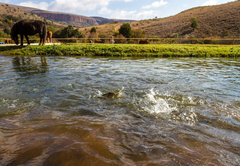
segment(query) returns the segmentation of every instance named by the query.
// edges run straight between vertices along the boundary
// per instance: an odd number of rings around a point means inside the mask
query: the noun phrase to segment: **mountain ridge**
[[[13,7],[18,8],[26,12],[36,14],[46,19],[61,23],[61,24],[77,26],[77,27],[81,27],[96,26],[104,23],[108,23],[116,21],[119,22],[127,22],[136,21],[134,20],[127,20],[115,19],[111,19],[100,17],[90,17],[77,14],[73,14],[69,13],[52,11],[39,9],[35,8],[22,6],[9,4],[8,5]],[[0,3],[1,4],[8,4],[6,3]]]

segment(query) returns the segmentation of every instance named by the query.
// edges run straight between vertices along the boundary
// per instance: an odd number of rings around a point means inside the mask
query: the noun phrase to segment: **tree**
[[[53,35],[54,37],[61,38],[70,38],[74,37],[79,38],[83,38],[86,36],[80,32],[79,31],[78,29],[74,29],[72,25],[70,25],[66,27],[61,30],[56,31]]]
[[[194,31],[198,26],[197,19],[194,17],[193,16],[190,20],[191,24],[191,29],[192,27]]]
[[[73,31],[73,36],[77,38],[85,38],[85,35],[78,31],[80,30],[76,29]]]
[[[123,35],[124,37],[129,38],[130,38],[132,33],[130,24],[128,23],[123,23],[119,30],[119,33]]]
[[[94,32],[95,34],[97,32],[96,27],[92,27],[90,31],[90,33]]]
[[[61,34],[66,38],[70,38],[73,37],[73,33],[74,29],[72,25],[68,25],[67,27],[63,29]]]

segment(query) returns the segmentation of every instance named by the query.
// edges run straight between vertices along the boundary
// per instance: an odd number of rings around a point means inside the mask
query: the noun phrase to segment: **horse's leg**
[[[41,33],[39,33],[40,41],[39,45],[41,45],[43,39]]]
[[[43,32],[42,37],[43,42],[42,45],[44,46],[46,42],[46,37]]]
[[[23,46],[23,34],[20,35],[21,39],[21,46]]]
[[[27,41],[28,45],[30,45],[29,39],[27,35],[25,35],[25,37]]]

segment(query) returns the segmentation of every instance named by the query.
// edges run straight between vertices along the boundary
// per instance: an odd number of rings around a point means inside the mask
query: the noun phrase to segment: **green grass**
[[[28,55],[33,56],[38,55],[55,56],[59,55],[66,56],[70,56],[74,55],[79,56],[114,56],[125,57],[129,56],[134,57],[240,57],[240,45],[192,45],[174,44],[156,45],[152,44],[148,45],[130,44],[117,44],[113,45],[109,44],[71,44],[67,45],[63,45],[41,46],[0,46],[0,54],[15,55]]]

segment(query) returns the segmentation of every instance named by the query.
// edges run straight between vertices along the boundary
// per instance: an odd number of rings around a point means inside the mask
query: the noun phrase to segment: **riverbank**
[[[70,55],[83,56],[112,56],[125,57],[129,56],[136,57],[240,57],[240,45],[193,45],[173,44],[155,45],[149,44],[151,45],[127,44],[117,44],[113,45],[109,44],[68,44],[70,45],[33,46],[4,46],[0,47],[0,54],[11,55],[22,55],[26,56],[28,55],[32,56],[39,55],[53,56],[58,55],[66,56]]]

